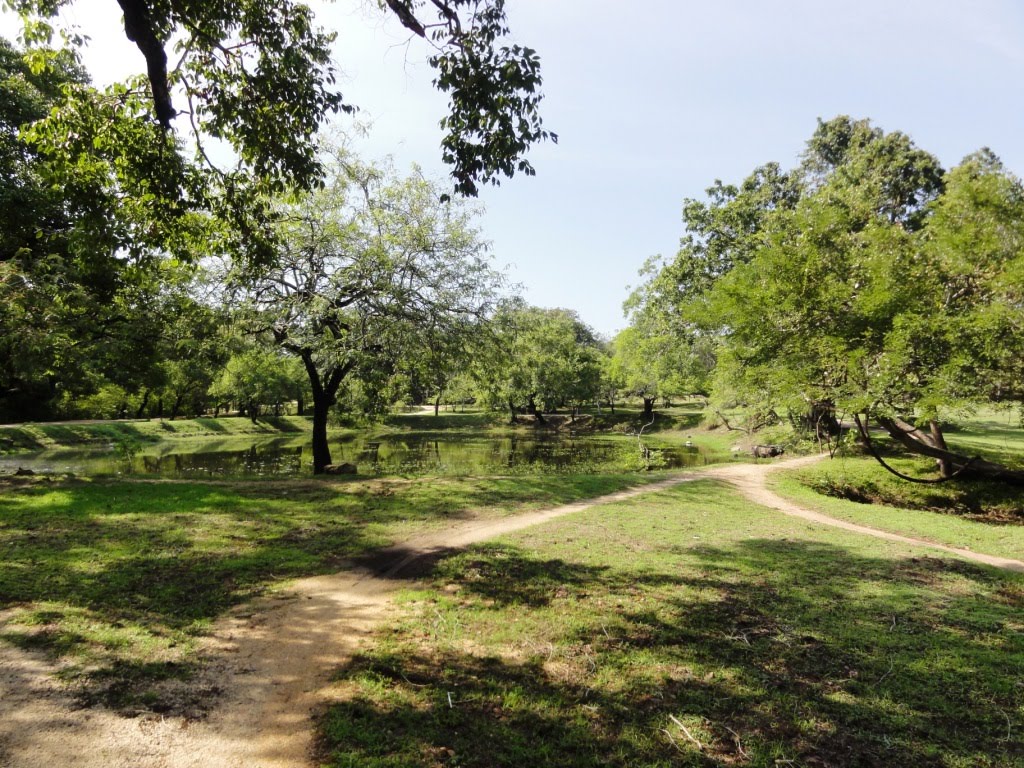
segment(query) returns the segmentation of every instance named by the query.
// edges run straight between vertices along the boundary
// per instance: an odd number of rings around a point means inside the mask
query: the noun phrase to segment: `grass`
[[[131,446],[179,438],[286,435],[304,434],[309,432],[309,419],[305,417],[283,416],[276,418],[261,418],[255,425],[250,419],[237,417],[184,419],[172,421],[162,420],[139,420],[96,422],[64,422],[56,424],[37,423],[16,427],[0,427],[0,452],[30,451],[104,443]]]
[[[755,507],[724,486],[706,480],[564,518],[441,561],[426,587],[405,593],[403,614],[339,675],[340,700],[320,722],[322,764],[335,768],[401,766],[753,766],[1019,766],[1024,757],[1024,578],[897,544],[816,526]]]
[[[1024,467],[1024,422],[1019,412],[986,410],[946,428],[947,440],[952,448],[972,453],[980,453],[990,459],[1013,466]]]
[[[737,452],[733,450],[736,444],[742,442],[739,432],[732,432],[720,426],[707,426],[706,415],[702,401],[691,400],[668,407],[656,407],[653,416],[653,423],[644,429],[644,436],[653,438],[660,442],[673,443],[690,443],[719,460],[727,460],[730,456],[734,458],[749,459],[747,451]],[[633,404],[616,406],[614,414],[605,408],[599,413],[588,411],[593,417],[593,426],[597,431],[618,433],[634,432],[646,423],[642,416],[642,409]]]
[[[476,434],[494,427],[507,427],[507,416],[488,411],[476,410],[448,411],[442,409],[435,417],[432,409],[428,411],[419,411],[410,413],[392,414],[386,417],[382,425],[385,430],[434,432],[432,431],[457,432],[468,431]]]
[[[338,571],[354,559],[419,532],[448,525],[455,518],[500,516],[515,511],[570,502],[656,479],[658,475],[625,474],[499,478],[435,478],[416,480],[287,481],[202,483],[98,481],[0,481],[0,609],[11,609],[0,629],[0,638],[14,644],[43,651],[62,662],[62,673],[86,703],[100,702],[117,708],[174,708],[175,693],[160,693],[166,682],[197,675],[196,642],[227,609],[293,577]],[[199,704],[189,699],[186,712]]]
[[[778,474],[770,479],[773,489],[788,498],[837,518],[904,535],[921,538],[943,544],[1016,559],[1024,559],[1024,496],[1019,489],[992,484],[963,481],[924,486],[901,480],[889,474],[871,457],[848,457],[822,461],[809,467]],[[926,460],[893,460],[901,471],[934,475],[934,469]]]

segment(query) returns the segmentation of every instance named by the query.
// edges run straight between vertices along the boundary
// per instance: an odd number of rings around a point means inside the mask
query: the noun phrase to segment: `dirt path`
[[[705,474],[727,481],[738,489],[744,496],[758,504],[816,523],[838,528],[855,533],[916,546],[922,546],[946,552],[968,560],[1018,572],[1024,572],[1024,561],[983,554],[966,549],[956,548],[920,539],[900,535],[834,518],[801,506],[787,500],[770,490],[766,484],[766,475],[773,470],[783,468],[796,468],[821,460],[820,456],[810,456],[769,465],[759,464],[744,464],[724,465],[709,469]]]
[[[12,768],[305,768],[312,748],[311,713],[331,698],[329,676],[390,613],[390,594],[419,566],[453,550],[594,506],[626,499],[710,475],[733,484],[752,501],[818,523],[915,545],[932,547],[987,564],[1024,571],[1024,563],[936,545],[832,519],[786,501],[765,488],[765,475],[774,468],[799,466],[818,457],[767,464],[723,466],[583,502],[497,520],[470,521],[442,532],[421,536],[377,555],[353,571],[295,582],[287,595],[244,605],[217,624],[211,643],[212,675],[223,692],[211,717],[200,722],[148,714],[128,719],[101,709],[76,709],[72,700],[53,683],[49,666],[34,656],[6,646],[0,648],[0,766]]]

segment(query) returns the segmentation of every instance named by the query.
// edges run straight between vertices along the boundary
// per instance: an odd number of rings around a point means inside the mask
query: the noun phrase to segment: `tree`
[[[191,229],[195,212],[211,212],[230,225],[219,247],[259,260],[273,257],[272,211],[266,197],[291,189],[310,190],[324,175],[317,152],[317,131],[335,112],[354,110],[336,89],[330,46],[334,36],[318,27],[308,6],[293,0],[227,2],[120,0],[126,37],[137,45],[146,63],[146,74],[102,91],[80,84],[66,90],[64,100],[29,132],[30,138],[60,174],[100,174],[125,191],[123,203],[149,224],[134,232],[145,240],[160,239],[162,248],[188,254],[179,226]],[[450,96],[449,113],[443,120],[442,158],[452,166],[455,192],[475,196],[479,183],[497,183],[501,176],[535,172],[524,154],[533,143],[556,136],[543,129],[539,112],[541,76],[537,54],[530,48],[505,43],[509,30],[502,0],[384,0],[380,9],[396,16],[411,33],[430,42],[436,87]],[[46,48],[54,36],[53,20],[63,3],[50,0],[4,0],[21,15],[34,69],[44,69],[60,59]],[[206,147],[212,141],[232,149],[238,164],[214,164]],[[75,55],[83,40],[72,31],[60,56]]]
[[[142,234],[140,209],[151,204],[143,189],[120,189],[96,166],[84,165],[75,172],[58,173],[25,137],[25,132],[60,104],[63,92],[85,87],[85,76],[70,56],[54,54],[50,67],[36,71],[22,52],[0,40],[0,294],[6,311],[0,315],[0,411],[22,418],[48,418],[80,412],[78,402],[106,384],[130,392],[141,386],[152,388],[161,384],[159,340],[169,316],[162,305],[165,281],[179,281],[181,269],[156,246],[161,239]]]
[[[632,329],[617,347],[617,371],[630,379],[629,392],[644,398],[645,416],[649,417],[660,388],[687,394],[709,395],[719,352],[720,326],[712,319],[707,303],[712,287],[736,266],[749,262],[762,245],[765,221],[775,213],[791,209],[801,197],[805,185],[799,172],[785,172],[774,162],[756,168],[738,187],[718,180],[706,190],[708,200],[685,199],[682,212],[685,231],[675,258],[665,261],[658,257],[649,258],[639,272],[644,280],[623,303]]]
[[[177,265],[178,274],[165,277],[158,305],[165,319],[161,332],[157,354],[162,375],[162,385],[156,393],[158,404],[157,413],[172,420],[184,412],[199,415],[206,409],[209,391],[231,357],[229,334],[231,327],[230,313],[224,308],[217,306],[205,274]]]
[[[688,385],[686,366],[685,345],[668,334],[645,334],[643,328],[631,326],[618,333],[613,341],[613,353],[611,361],[612,376],[623,382],[622,391],[643,401],[643,417],[649,419],[652,415],[657,397],[670,398],[677,395],[695,394],[700,391]]]
[[[470,364],[473,348],[479,345],[481,334],[486,333],[486,324],[472,317],[466,317],[457,329],[430,327],[419,330],[417,343],[410,346],[399,367],[406,372],[416,387],[421,398],[432,400],[435,416],[439,414],[440,406],[447,394],[455,394],[465,398],[465,372]]]
[[[292,364],[294,360],[275,348],[253,346],[229,358],[220,376],[210,385],[210,393],[217,401],[238,403],[254,424],[264,409],[272,408],[279,414],[281,405],[291,400],[295,390],[297,377],[305,375]]]
[[[495,321],[496,347],[492,355],[483,357],[478,374],[491,404],[507,408],[514,424],[518,408],[523,408],[540,423],[544,422],[544,414],[567,404],[575,407],[596,397],[599,391],[601,372],[601,351],[596,335],[573,311],[564,309],[545,309],[513,303],[504,306]]]
[[[381,386],[408,352],[409,345],[422,341],[424,334],[457,337],[466,331],[467,323],[487,316],[501,280],[485,256],[486,246],[472,226],[472,210],[456,202],[439,203],[438,189],[417,173],[402,180],[388,170],[364,166],[343,152],[336,154],[325,188],[294,199],[281,208],[280,249],[273,264],[255,274],[237,274],[243,321],[251,331],[269,336],[279,347],[301,360],[310,382],[313,408],[313,471],[320,474],[332,462],[326,433],[329,411],[347,377],[357,376],[371,388]]]
[[[737,373],[732,382],[754,384],[792,413],[823,403],[857,417],[863,440],[872,446],[868,421],[882,426],[896,443],[917,454],[936,458],[942,479],[957,475],[979,475],[1021,484],[1024,474],[978,458],[961,455],[947,448],[941,424],[944,417],[986,403],[1021,402],[1013,378],[1019,373],[1024,225],[1024,191],[987,151],[968,158],[959,167],[944,175],[934,158],[918,149],[901,133],[885,134],[865,123],[842,118],[819,126],[804,162],[804,192],[794,207],[770,212],[758,225],[758,245],[749,258],[718,278],[706,296],[713,323],[718,327]]]

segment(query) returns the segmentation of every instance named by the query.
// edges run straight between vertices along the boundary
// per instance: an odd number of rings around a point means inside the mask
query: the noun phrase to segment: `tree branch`
[[[173,106],[169,89],[167,67],[167,56],[163,44],[156,35],[149,9],[145,0],[117,0],[123,12],[126,37],[137,45],[147,62],[147,73],[151,86],[155,110],[158,121],[165,130],[170,128],[170,123],[177,113]]]

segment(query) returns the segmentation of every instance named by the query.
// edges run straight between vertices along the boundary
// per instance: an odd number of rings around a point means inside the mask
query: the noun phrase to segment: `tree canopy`
[[[516,301],[505,303],[498,311],[492,325],[493,343],[488,354],[478,354],[476,374],[488,402],[493,406],[507,408],[513,421],[521,408],[543,423],[544,413],[566,405],[575,407],[596,397],[600,388],[602,369],[602,348],[593,330],[582,321],[574,311],[563,309],[544,309]]]
[[[195,211],[212,212],[232,226],[221,246],[233,245],[237,253],[271,258],[273,231],[266,197],[290,189],[310,189],[321,182],[323,171],[317,151],[317,134],[334,113],[354,110],[337,89],[331,50],[334,35],[318,26],[308,5],[290,0],[227,2],[120,0],[126,37],[137,45],[145,61],[145,73],[101,91],[80,81],[64,89],[52,112],[30,129],[27,135],[58,171],[118,188],[121,206],[133,205],[146,240],[188,255],[197,238],[181,243],[178,226]],[[533,49],[506,42],[510,31],[502,0],[387,0],[379,5],[430,46],[435,87],[449,95],[449,112],[443,119],[442,157],[451,167],[455,192],[475,196],[481,183],[494,183],[517,172],[535,172],[525,155],[532,143],[557,137],[544,129],[539,113],[541,79],[539,58]],[[49,0],[6,0],[5,5],[20,12],[33,69],[39,72],[76,54],[84,40],[72,31],[59,52],[51,50],[56,12],[67,3]],[[214,142],[231,148],[237,164],[214,163],[207,146]]]
[[[982,404],[1020,403],[1020,364],[1023,348],[1024,189],[990,151],[979,151],[948,172],[902,133],[885,133],[866,122],[842,117],[819,124],[798,169],[784,175],[771,165],[757,170],[740,188],[719,185],[709,190],[710,204],[687,203],[684,216],[689,229],[677,259],[653,276],[648,291],[678,327],[711,329],[719,340],[718,385],[750,408],[786,410],[792,414],[844,414],[882,425],[894,440],[913,451],[938,459],[943,476],[969,471],[1020,482],[1019,473],[948,451],[941,429],[942,419]]]

